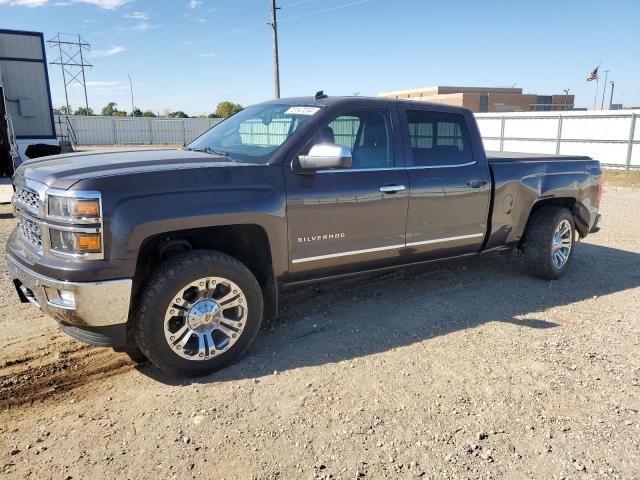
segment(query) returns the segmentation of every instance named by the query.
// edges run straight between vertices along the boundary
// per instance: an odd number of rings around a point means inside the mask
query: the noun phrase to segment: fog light
[[[47,298],[48,302],[53,305],[62,307],[66,308],[75,309],[76,304],[75,300],[75,296],[73,291],[56,289],[49,287],[45,286],[45,291]]]

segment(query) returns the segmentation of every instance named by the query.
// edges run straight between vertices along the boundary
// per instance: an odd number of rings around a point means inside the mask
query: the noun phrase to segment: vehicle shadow
[[[561,280],[550,282],[530,277],[519,258],[495,254],[431,264],[374,276],[360,277],[298,288],[283,292],[281,299],[280,317],[269,325],[265,325],[248,355],[233,366],[211,375],[191,380],[177,380],[168,377],[149,364],[140,367],[141,372],[163,383],[175,385],[219,382],[260,377],[271,373],[341,361],[366,356],[423,341],[464,329],[470,329],[488,322],[503,322],[523,328],[548,329],[560,326],[559,320],[545,317],[544,311],[549,308],[573,303],[640,286],[640,254],[581,242],[567,273]],[[571,328],[573,323],[565,322],[564,327]]]

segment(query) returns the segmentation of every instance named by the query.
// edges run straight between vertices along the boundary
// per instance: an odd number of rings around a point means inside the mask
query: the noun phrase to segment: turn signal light
[[[78,200],[75,206],[75,215],[81,217],[100,217],[100,210],[98,201],[94,200]]]
[[[75,242],[74,246],[76,251],[81,252],[99,252],[101,249],[101,241],[100,234],[76,234],[74,238]]]

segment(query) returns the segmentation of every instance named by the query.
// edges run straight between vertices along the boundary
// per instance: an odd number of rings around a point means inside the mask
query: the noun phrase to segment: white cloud
[[[90,56],[98,58],[103,57],[109,57],[125,51],[127,48],[120,46],[113,46],[108,49],[100,50],[95,50],[90,52]]]
[[[0,0],[0,5],[18,6],[33,7],[38,7],[46,4],[49,0]]]
[[[144,31],[148,30],[151,26],[148,22],[142,22],[132,27],[133,30]]]
[[[149,18],[148,14],[144,12],[140,12],[136,11],[132,13],[123,15],[123,18],[141,20],[148,20]]]
[[[52,5],[59,6],[67,6],[78,3],[83,3],[93,5],[103,9],[110,10],[116,9],[129,2],[131,0],[69,0],[67,1],[57,2]],[[0,0],[0,5],[35,7],[43,6],[49,3],[49,0]]]
[[[205,23],[207,21],[206,18],[197,18],[196,21],[200,23]]]
[[[203,2],[200,0],[190,0],[189,3],[190,8],[194,9],[200,6]]]
[[[122,85],[122,82],[116,81],[93,80],[92,80],[86,81],[87,87],[94,87],[103,88],[116,87]]]
[[[208,53],[203,53],[198,56],[204,57],[208,57],[209,58],[214,57],[218,55],[217,52],[212,52]]]

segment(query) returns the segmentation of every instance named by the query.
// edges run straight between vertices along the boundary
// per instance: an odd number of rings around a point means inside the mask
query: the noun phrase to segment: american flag
[[[596,67],[589,75],[586,79],[588,81],[592,81],[598,79],[598,68],[600,67]]]

